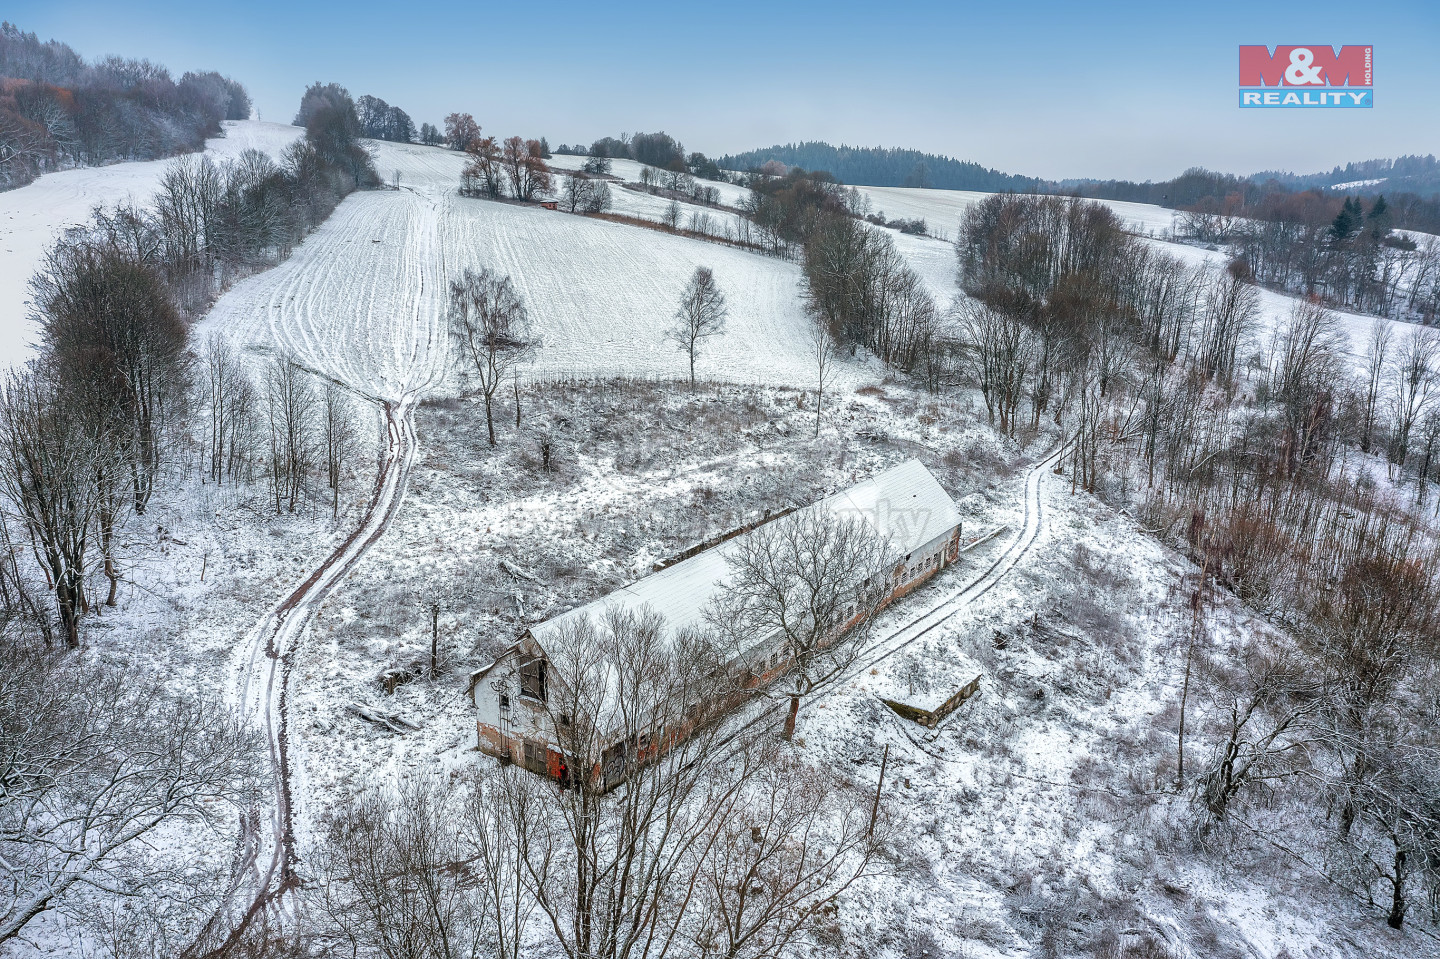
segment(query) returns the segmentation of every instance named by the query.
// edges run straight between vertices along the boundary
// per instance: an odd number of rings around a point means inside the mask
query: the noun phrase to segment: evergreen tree
[[[1374,240],[1384,240],[1391,232],[1391,218],[1388,206],[1382,193],[1376,198],[1366,219],[1365,224]]]
[[[1350,238],[1359,230],[1363,219],[1363,214],[1358,199],[1347,197],[1340,211],[1332,222],[1331,233],[1334,240],[1342,241]]]

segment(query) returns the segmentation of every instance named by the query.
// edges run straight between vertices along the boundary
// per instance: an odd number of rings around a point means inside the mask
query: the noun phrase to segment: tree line
[[[7,22],[0,25],[0,189],[19,187],[45,172],[71,166],[154,159],[202,149],[206,138],[220,135],[222,120],[248,119],[251,107],[249,96],[240,83],[213,72],[186,72],[177,82],[162,64],[112,56],[89,64],[65,44],[54,41],[43,42]]]
[[[888,233],[873,228],[868,199],[852,188],[845,187],[827,172],[791,168],[776,176],[757,171],[746,178],[750,193],[744,208],[760,244],[774,254],[799,257],[804,269],[808,308],[834,340],[855,350],[863,348],[904,372],[919,372],[933,362],[942,313],[917,274],[907,265]]]
[[[330,213],[345,193],[376,180],[354,138],[354,106],[342,103],[315,110],[305,138],[288,148],[280,164],[253,150],[221,165],[206,157],[177,159],[164,173],[152,209],[129,204],[97,211],[89,224],[68,231],[50,250],[31,284],[34,314],[40,328],[39,358],[10,375],[0,392],[0,484],[14,520],[4,528],[7,549],[27,548],[53,601],[54,619],[32,598],[38,587],[14,559],[3,569],[5,616],[31,623],[46,640],[72,648],[80,645],[80,619],[96,605],[85,586],[96,552],[108,584],[107,605],[115,605],[120,577],[116,564],[116,534],[129,516],[146,514],[175,449],[183,449],[190,414],[205,409],[202,445],[208,453],[206,471],[217,482],[245,475],[259,457],[257,417],[269,411],[272,441],[269,457],[277,507],[296,508],[298,477],[311,464],[309,432],[297,426],[315,407],[284,364],[257,404],[237,358],[221,343],[206,344],[204,364],[197,364],[188,326],[235,275],[274,263]]]
[[[1440,767],[1426,684],[1440,654],[1436,541],[1427,520],[1440,418],[1435,391],[1440,342],[1430,327],[1376,322],[1357,374],[1343,326],[1319,298],[1300,298],[1271,331],[1264,331],[1247,262],[1194,270],[1130,237],[1109,210],[1074,198],[994,196],[967,211],[955,246],[962,285],[970,300],[958,307],[962,336],[948,347],[958,373],[978,385],[997,429],[1035,434],[1045,416],[1068,441],[1065,460],[1073,485],[1134,511],[1143,526],[1191,557],[1200,571],[1185,586],[1189,623],[1177,735],[1175,788],[1192,801],[1200,842],[1281,801],[1312,831],[1293,840],[1313,844],[1329,879],[1380,908],[1393,928],[1420,912],[1433,918],[1440,884]],[[1283,632],[1222,643],[1215,614],[1217,592],[1229,592],[1282,627]]]
[[[66,233],[48,254],[31,287],[42,338],[38,358],[0,383],[0,770],[0,859],[6,866],[0,909],[0,946],[31,932],[37,919],[57,910],[78,921],[113,954],[185,954],[198,923],[220,906],[226,892],[202,857],[190,861],[177,837],[241,819],[263,777],[256,740],[226,707],[169,688],[168,679],[117,661],[118,650],[96,657],[79,657],[83,619],[117,603],[124,572],[118,543],[130,518],[151,515],[173,491],[166,477],[195,467],[205,483],[265,483],[265,496],[279,513],[317,502],[321,487],[333,511],[358,443],[357,414],[346,394],[280,356],[263,366],[258,381],[223,334],[192,343],[188,325],[235,272],[271,264],[356,186],[353,106],[332,99],[313,110],[305,138],[288,149],[280,164],[252,152],[220,166],[205,158],[182,158],[167,168],[151,210],[129,204],[96,212],[91,222]],[[99,920],[84,908],[85,892],[121,889],[133,904],[122,921]]]
[[[721,157],[717,162],[724,170],[753,171],[771,163],[814,170],[825,170],[847,183],[874,186],[889,186],[960,190],[1034,192],[1042,186],[1036,178],[1007,174],[975,163],[909,149],[874,147],[833,146],[820,140],[769,147]]]
[[[1194,167],[1169,180],[1139,183],[1128,181],[1065,180],[1043,185],[1050,192],[1105,199],[1150,203],[1182,211],[1216,212],[1261,211],[1251,215],[1266,216],[1265,209],[1287,203],[1286,197],[1305,196],[1304,203],[1339,206],[1344,195],[1316,187],[1326,177],[1299,177],[1289,174],[1266,172],[1246,177]],[[1434,233],[1440,231],[1440,196],[1428,175],[1386,177],[1383,191],[1389,198],[1393,227]],[[1400,158],[1408,162],[1397,169],[1422,171],[1433,169],[1432,158]],[[1361,190],[1361,197],[1373,201],[1383,190],[1373,186]],[[1368,168],[1392,161],[1371,161],[1351,167]],[[1332,184],[1347,182],[1336,178]]]
[[[687,173],[693,177],[711,180],[725,180],[728,176],[715,161],[700,152],[687,152],[682,144],[664,131],[653,133],[623,133],[618,137],[600,137],[587,146],[578,143],[573,145],[562,144],[556,148],[555,153],[606,159],[630,159],[668,173]]]
[[[1311,192],[1271,195],[1249,208],[1236,203],[1200,202],[1176,217],[1176,235],[1205,243],[1225,244],[1258,282],[1271,287],[1321,299],[1333,306],[1384,316],[1433,323],[1440,308],[1440,241],[1433,237],[1416,238],[1394,230],[1395,212],[1382,194],[1365,206],[1358,197],[1338,197]]]

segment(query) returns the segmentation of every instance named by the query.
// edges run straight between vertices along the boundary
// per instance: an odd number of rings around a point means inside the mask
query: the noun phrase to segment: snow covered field
[[[837,769],[868,796],[889,746],[885,810],[896,833],[883,876],[852,889],[834,924],[867,957],[1019,957],[1048,942],[1059,954],[1142,955],[1141,943],[1171,943],[1177,956],[1351,955],[1419,956],[1415,934],[1382,941],[1375,917],[1321,885],[1260,883],[1275,850],[1244,837],[1222,852],[1198,846],[1186,799],[1169,788],[1190,565],[1096,498],[1070,493],[1069,477],[1033,468],[1057,437],[1006,440],[987,427],[975,390],[933,395],[878,381],[883,370],[852,363],[843,368],[823,437],[816,441],[801,273],[797,264],[641,227],[455,195],[465,157],[449,150],[375,142],[376,168],[391,189],[354,194],[283,263],[227,290],[196,331],[229,335],[257,359],[282,354],[386,407],[391,440],[371,507],[361,508],[374,460],[359,456],[335,523],[319,500],[298,517],[271,518],[262,487],[187,486],[131,536],[125,605],[93,627],[96,645],[153,658],[155,631],[166,631],[165,667],[175,683],[213,692],[241,677],[252,713],[274,720],[277,660],[259,655],[268,630],[284,637],[299,840],[306,861],[329,810],[376,778],[438,773],[479,762],[464,679],[521,628],[646,573],[654,562],[772,507],[810,500],[917,455],[957,499],[967,539],[1001,525],[1003,533],[884,616],[880,632],[897,637],[923,612],[960,593],[1025,534],[1027,550],[964,607],[805,705],[794,750],[803,761]],[[446,379],[446,283],[463,268],[486,266],[512,276],[542,340],[517,428],[502,397],[498,450],[483,443],[483,409]],[[682,286],[697,264],[712,267],[731,307],[727,330],[701,353],[697,394],[667,384],[685,376],[684,356],[662,338]],[[950,236],[961,212],[985,194],[865,188],[888,217],[921,217]],[[891,232],[897,247],[943,306],[957,291],[950,243]],[[442,595],[443,674],[383,693],[376,677],[422,659],[429,634],[422,602]],[[983,692],[932,733],[899,719],[879,698],[936,702],[979,674]],[[153,190],[163,163],[99,169],[82,208]],[[274,124],[239,124],[209,149],[223,157],[251,145],[277,153],[299,130]],[[613,186],[617,211],[656,220],[668,201]],[[383,732],[348,711],[355,704],[395,713],[418,729]],[[1264,628],[1236,603],[1216,614],[1222,638]],[[1161,232],[1160,208],[1111,203],[1138,228]],[[1223,263],[1223,253],[1150,240],[1190,264]],[[71,221],[62,202],[51,219],[36,205],[26,238]],[[1289,313],[1293,299],[1259,291],[1269,327]],[[1372,320],[1342,315],[1358,350]],[[210,835],[207,847],[216,870],[230,836]],[[556,470],[540,468],[541,438],[555,447]],[[639,165],[617,160],[616,175],[638,177]]]
[[[1189,619],[1186,585],[1196,570],[1116,512],[1046,470],[1037,485],[1043,508],[1033,548],[986,594],[894,654],[864,666],[803,707],[793,750],[802,761],[844,771],[856,790],[873,791],[883,750],[889,747],[885,810],[895,835],[882,876],[855,887],[843,899],[835,922],[858,956],[963,956],[981,959],[1034,955],[1037,942],[1058,943],[1059,955],[1167,955],[1138,950],[1143,941],[1168,943],[1175,956],[1247,957],[1428,954],[1417,933],[1389,941],[1373,915],[1320,884],[1274,879],[1295,864],[1275,862],[1275,849],[1242,833],[1223,851],[1195,846],[1188,799],[1172,791],[1177,697]],[[525,426],[506,430],[496,451],[473,439],[484,413],[475,399],[422,406],[416,424],[426,442],[403,514],[321,615],[297,671],[307,679],[296,700],[312,802],[307,820],[377,778],[413,777],[481,763],[464,678],[523,628],[647,573],[655,560],[785,502],[806,502],[912,455],[920,455],[956,498],[969,538],[1003,523],[1009,530],[886,614],[877,634],[892,632],[954,593],[996,559],[1025,520],[1025,455],[984,427],[971,393],[935,398],[898,388],[843,396],[821,441],[814,441],[793,389],[711,387],[695,395],[630,383],[539,390],[525,398]],[[439,629],[450,670],[439,682],[416,681],[385,696],[374,677],[425,659],[429,624],[416,600],[437,583],[448,605]],[[878,701],[941,699],[978,674],[982,692],[932,732],[902,720]],[[400,716],[421,729],[397,735],[361,723],[343,708],[351,701]],[[1265,627],[1236,603],[1215,612],[1218,642]],[[534,449],[543,434],[556,443],[556,472],[543,472]],[[1190,720],[1203,728],[1211,716],[1197,705]],[[1116,941],[1136,947],[1133,953],[1102,951]]]
[[[437,384],[444,360],[443,324],[447,280],[465,268],[488,267],[510,275],[524,297],[542,344],[529,376],[634,376],[678,379],[687,373],[683,355],[663,339],[680,292],[697,265],[711,266],[730,306],[726,332],[705,345],[696,369],[700,377],[738,382],[806,384],[812,376],[799,266],[722,245],[530,206],[456,196],[464,156],[439,149],[374,142],[377,169],[388,182],[398,169],[401,189],[354,194],[280,266],[247,279],[223,295],[201,325],[200,332],[221,331],[254,349],[292,353],[302,364],[372,396],[394,397],[408,387]],[[872,375],[854,367],[841,378],[853,384]],[[615,194],[662,202],[615,186]]]
[[[953,241],[960,219],[969,207],[991,195],[985,192],[862,186],[856,188],[871,201],[874,212],[883,212],[887,219],[925,219],[933,235]],[[1160,235],[1171,228],[1174,211],[1156,205],[1121,201],[1097,200],[1114,211],[1128,228],[1140,233]]]
[[[861,187],[878,212],[882,209],[887,218],[924,218],[932,231],[953,240],[957,224],[966,209],[990,194],[973,192],[900,188]],[[1132,230],[1149,235],[1148,240],[1156,249],[1196,267],[1207,264],[1223,266],[1227,260],[1226,253],[1164,239],[1171,227],[1172,211],[1155,205],[1103,200]],[[937,302],[943,304],[956,295],[954,252],[950,245],[931,237],[906,236],[892,231],[892,237],[909,264],[926,282]],[[1297,302],[1293,296],[1260,287],[1258,293],[1262,316],[1262,337],[1282,323]],[[1337,309],[1336,314],[1349,339],[1358,364],[1376,318]],[[1381,320],[1403,330],[1411,325],[1399,321]]]
[[[142,205],[148,204],[170,159],[67,170],[49,174],[24,187],[0,193],[0,370],[24,360],[32,349],[34,329],[27,315],[29,308],[28,284],[54,239],[68,227],[86,222],[93,207],[131,200]],[[286,147],[304,132],[300,128],[271,122],[235,121],[224,123],[225,136],[207,141],[205,153],[219,160],[235,157],[247,149],[257,149],[277,158]]]

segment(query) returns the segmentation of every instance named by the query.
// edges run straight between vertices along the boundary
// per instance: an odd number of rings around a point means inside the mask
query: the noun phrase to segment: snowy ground
[[[23,361],[32,352],[34,329],[27,316],[29,308],[28,282],[56,237],[66,228],[87,221],[92,208],[131,200],[142,205],[148,204],[170,159],[67,170],[46,175],[23,187],[0,194],[0,370]],[[205,152],[218,160],[234,157],[246,149],[259,149],[275,158],[304,131],[293,126],[257,121],[236,121],[224,123],[224,136],[207,141]]]
[[[1109,944],[1165,943],[1180,957],[1435,956],[1432,943],[1415,933],[1392,937],[1380,917],[1284,860],[1260,837],[1238,832],[1220,847],[1196,842],[1188,799],[1173,793],[1175,722],[1192,568],[1104,504],[1069,489],[1068,476],[1048,474],[1041,489],[1046,515],[1034,548],[995,589],[897,653],[863,669],[802,710],[795,750],[805,760],[841,770],[857,790],[873,789],[882,750],[890,745],[886,807],[894,834],[884,876],[855,888],[842,902],[837,929],[847,954],[866,957],[1097,955]],[[524,627],[645,574],[653,562],[774,506],[812,499],[912,455],[926,461],[960,504],[967,536],[1021,523],[1024,452],[990,434],[968,395],[941,402],[894,386],[846,395],[818,442],[794,389],[706,385],[694,396],[672,386],[620,383],[537,389],[523,397],[523,427],[506,420],[497,451],[483,444],[483,408],[474,401],[445,400],[422,407],[416,422],[424,444],[403,515],[320,616],[300,670],[306,679],[298,698],[312,805],[306,821],[324,823],[324,808],[380,777],[409,776],[492,760],[476,754],[465,677]],[[878,631],[893,630],[962,586],[1005,547],[1003,534],[886,614]],[[383,671],[424,660],[429,636],[422,598],[442,596],[441,643],[449,671],[438,683],[418,680],[386,696],[375,680]],[[942,699],[978,674],[982,692],[932,733],[900,719],[878,700]],[[403,736],[382,732],[345,713],[350,701],[392,712],[422,727]],[[1233,604],[1215,614],[1215,632],[1226,643],[1265,627]],[[547,433],[559,450],[556,472],[541,471],[536,442]],[[1203,728],[1208,706],[1198,693],[1190,720]],[[536,583],[505,572],[502,560],[538,578]]]
[[[795,264],[717,244],[531,206],[456,196],[464,156],[435,148],[376,143],[376,168],[387,181],[399,169],[401,189],[355,193],[280,266],[243,281],[222,297],[199,328],[202,335],[215,329],[259,349],[292,352],[303,364],[373,396],[393,396],[397,385],[413,376],[433,385],[440,353],[420,357],[420,341],[433,333],[428,323],[443,317],[446,282],[464,268],[489,267],[510,275],[525,298],[542,345],[527,375],[533,378],[609,376],[675,377],[686,369],[684,356],[663,339],[681,291],[697,265],[711,266],[730,306],[726,332],[706,345],[697,366],[698,375],[737,382],[806,383],[812,376],[807,337],[811,325],[803,309],[801,272]],[[859,367],[843,369],[841,382],[860,383],[876,375]],[[617,187],[613,192],[661,202]]]
[[[811,500],[910,456],[921,457],[958,501],[969,534],[1023,522],[1022,470],[1052,442],[1036,436],[1024,450],[993,435],[973,394],[939,400],[892,385],[854,389],[880,377],[862,365],[849,366],[821,438],[815,440],[798,268],[790,263],[642,228],[453,195],[464,157],[445,150],[377,143],[377,167],[387,182],[398,169],[401,189],[355,194],[282,265],[228,290],[200,328],[229,334],[261,354],[284,352],[371,399],[433,397],[414,417],[421,447],[402,510],[313,619],[292,682],[300,835],[311,842],[328,809],[371,779],[477,762],[465,676],[522,627],[644,574],[653,562],[770,507]],[[1180,956],[1434,956],[1433,944],[1412,934],[1391,936],[1374,916],[1329,888],[1288,878],[1269,894],[1255,877],[1283,866],[1259,839],[1241,839],[1219,854],[1192,842],[1185,802],[1168,792],[1187,565],[1097,500],[1070,494],[1066,476],[1044,476],[1046,518],[1033,550],[998,587],[902,652],[877,663],[801,713],[797,753],[846,772],[859,790],[873,787],[882,748],[891,746],[886,802],[897,833],[885,876],[855,889],[842,904],[838,933],[850,954],[879,957],[1097,954],[1109,944],[1174,943]],[[300,516],[271,520],[260,488],[218,489],[178,471],[166,504],[127,531],[126,593],[120,613],[90,623],[92,646],[163,664],[175,683],[220,694],[231,682],[230,661],[288,585],[303,580],[359,521],[368,476],[352,478],[336,522],[317,499]],[[485,446],[483,408],[442,386],[444,282],[459,268],[485,264],[513,275],[545,340],[515,427],[508,399],[499,405],[500,449]],[[681,285],[700,263],[713,267],[731,303],[730,329],[703,355],[697,394],[681,388],[682,358],[659,339]],[[944,697],[979,672],[983,689],[932,736],[894,716],[877,698]],[[382,694],[380,672],[416,662],[428,640],[422,601],[440,594],[446,673]],[[887,615],[885,630],[959,587],[1005,546],[1002,535]],[[932,238],[897,237],[897,244],[935,292],[954,288],[950,245]],[[345,712],[354,701],[390,709],[422,727],[403,736],[380,731]],[[1260,628],[1232,607],[1222,628],[1236,636]],[[557,472],[539,469],[540,435],[556,444]],[[222,865],[229,837],[211,836],[211,866]],[[538,583],[503,572],[501,558],[531,572]],[[565,378],[639,377],[571,386]],[[1216,255],[1176,246],[1188,258]]]
[[[969,207],[993,194],[986,192],[862,186],[856,188],[870,200],[874,212],[883,214],[888,219],[924,219],[934,236],[949,240],[955,239],[960,220]],[[1114,211],[1128,228],[1138,233],[1160,235],[1171,229],[1174,211],[1156,205],[1121,201],[1096,200]]]
[[[967,208],[990,194],[974,192],[899,188],[861,187],[877,210],[883,210],[887,217],[923,218],[937,237],[953,240],[961,216]],[[1154,248],[1193,266],[1208,264],[1223,266],[1227,259],[1225,252],[1167,240],[1173,211],[1149,204],[1096,200],[1112,209],[1132,229],[1145,235]],[[898,248],[910,265],[923,279],[941,305],[957,294],[954,251],[949,244],[936,238],[908,236],[891,231]],[[1260,287],[1261,339],[1283,322],[1293,308],[1296,297]],[[1359,364],[1375,318],[1345,311],[1335,311]],[[1381,319],[1402,329],[1412,324]],[[1251,345],[1257,350],[1263,348],[1263,341]]]

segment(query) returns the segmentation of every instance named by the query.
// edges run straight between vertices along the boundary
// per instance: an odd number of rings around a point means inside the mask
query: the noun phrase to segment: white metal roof
[[[824,509],[845,517],[858,516],[867,522],[877,534],[889,540],[898,562],[908,558],[909,554],[953,529],[961,521],[955,505],[931,474],[918,460],[911,459],[804,509]],[[616,607],[638,611],[647,606],[664,617],[668,630],[704,626],[704,612],[729,574],[727,558],[747,532],[588,603],[529,628],[532,636],[547,649],[566,624],[589,616],[598,626],[601,612]]]

